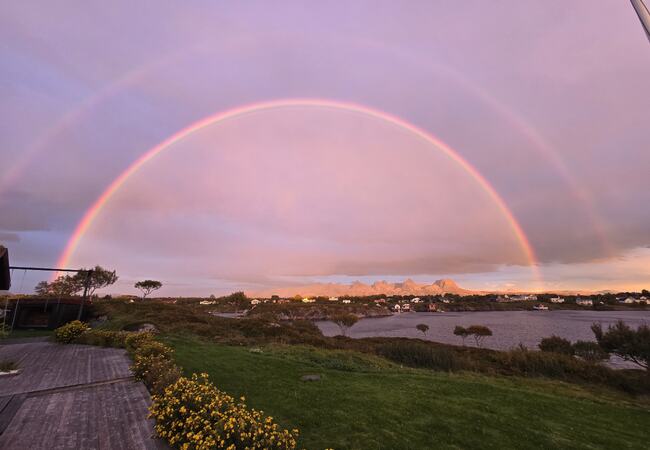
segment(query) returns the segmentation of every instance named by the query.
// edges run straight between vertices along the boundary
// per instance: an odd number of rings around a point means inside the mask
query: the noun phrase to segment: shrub
[[[564,379],[573,378],[590,379],[589,373],[586,373],[594,367],[565,354],[556,352],[540,352],[523,349],[515,349],[510,351],[494,353],[494,357],[506,373],[510,373],[515,375],[534,376],[541,376]]]
[[[573,346],[573,353],[577,356],[587,361],[592,362],[599,362],[608,359],[609,355],[607,352],[602,349],[598,343],[590,341],[577,341]]]
[[[614,326],[609,326],[605,333],[600,324],[595,323],[591,326],[599,346],[609,353],[613,353],[626,360],[631,361],[643,368],[650,371],[650,326],[644,324],[639,326],[637,330],[632,329],[622,321],[618,321]]]
[[[449,371],[458,370],[462,368],[462,361],[449,349],[442,347],[436,347],[422,342],[402,340],[404,341],[389,342],[384,344],[380,344],[377,349],[378,354],[392,361],[412,367]]]
[[[125,343],[127,337],[130,333],[122,331],[99,330],[95,329],[93,330],[89,330],[79,337],[76,342],[83,344],[101,346],[106,347],[125,348],[126,344]]]
[[[164,392],[165,388],[174,383],[180,378],[181,372],[178,366],[169,358],[162,355],[152,355],[148,356],[136,356],[132,365],[131,370],[136,380],[142,381],[153,394],[160,394]]]
[[[56,340],[61,343],[68,344],[73,342],[76,340],[89,329],[88,325],[80,321],[76,320],[68,323],[58,328],[54,332],[54,336]]]
[[[153,340],[145,341],[134,351],[134,357],[140,357],[161,356],[168,359],[172,359],[173,349],[157,341]]]
[[[543,338],[539,345],[540,350],[544,352],[551,352],[564,354],[569,355],[574,355],[574,349],[572,346],[570,341],[558,336],[552,335],[551,337]]]
[[[295,449],[298,431],[280,430],[271,417],[265,417],[262,411],[247,408],[242,397],[240,403],[236,403],[234,398],[218,390],[208,379],[206,373],[198,377],[195,373],[191,379],[182,377],[166,389],[162,395],[155,395],[150,410],[150,416],[156,419],[155,432],[175,448],[207,449],[220,448]]]
[[[153,341],[155,335],[151,332],[135,332],[127,335],[125,339],[125,347],[130,353],[134,353],[139,347],[145,344]]]
[[[421,324],[416,325],[416,329],[423,333],[424,335],[425,337],[429,329],[429,326],[425,324],[421,323]]]

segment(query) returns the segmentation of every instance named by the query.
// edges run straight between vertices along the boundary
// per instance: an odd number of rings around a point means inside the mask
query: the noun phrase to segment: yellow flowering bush
[[[145,384],[151,393],[156,394],[162,393],[166,387],[175,382],[180,378],[181,372],[178,366],[168,357],[164,355],[151,355],[147,356],[135,356],[131,370],[136,380],[141,381]]]
[[[124,331],[116,331],[92,329],[81,335],[76,341],[77,343],[107,347],[124,348],[126,339],[131,333]]]
[[[135,350],[134,355],[136,357],[144,357],[161,355],[166,358],[171,359],[173,355],[173,349],[170,347],[160,342],[153,340],[149,340],[151,341],[142,342],[139,347]]]
[[[56,341],[67,344],[72,342],[76,340],[89,329],[88,325],[78,320],[74,320],[58,328],[54,332],[54,336]]]
[[[125,339],[125,346],[129,352],[133,353],[141,346],[150,342],[155,342],[154,340],[155,334],[146,330],[145,332],[135,332],[129,333]]]
[[[190,378],[182,377],[166,388],[162,394],[153,396],[153,402],[150,408],[150,416],[156,419],[155,432],[174,448],[185,450],[231,449],[272,449],[283,450],[296,448],[298,430],[280,430],[271,417],[265,417],[262,411],[247,408],[242,397],[239,403],[232,397],[217,389],[209,380],[207,374],[194,375]]]

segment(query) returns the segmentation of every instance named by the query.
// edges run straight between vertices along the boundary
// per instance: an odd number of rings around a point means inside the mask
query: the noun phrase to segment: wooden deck
[[[17,361],[22,371],[19,375],[0,378],[0,449],[112,449],[167,449],[162,441],[152,438],[153,422],[146,418],[150,397],[144,385],[133,380],[129,371],[129,359],[124,350],[80,345],[62,345],[46,342],[32,342],[0,346],[0,358]]]

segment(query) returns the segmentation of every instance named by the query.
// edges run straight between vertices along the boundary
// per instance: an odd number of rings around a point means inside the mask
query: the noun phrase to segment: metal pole
[[[14,270],[30,270],[39,271],[70,272],[80,272],[84,270],[80,269],[67,269],[49,268],[37,267],[15,266],[10,266],[10,269]]]

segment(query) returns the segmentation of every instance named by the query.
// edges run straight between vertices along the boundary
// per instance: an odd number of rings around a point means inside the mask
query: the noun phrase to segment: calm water
[[[501,350],[506,350],[521,344],[531,349],[536,349],[541,339],[553,335],[561,336],[573,342],[577,340],[596,340],[590,328],[592,323],[599,322],[605,327],[620,319],[630,325],[635,327],[643,323],[650,324],[650,311],[507,311],[503,312],[475,312],[411,313],[396,314],[389,317],[362,319],[347,333],[353,338],[372,337],[412,337],[423,338],[423,334],[414,327],[420,323],[427,324],[430,328],[425,339],[438,342],[460,345],[463,341],[452,333],[455,326],[484,325],[492,330],[493,336],[485,338],[483,347]],[[333,322],[316,322],[324,335],[331,336],[340,334],[340,329]],[[473,338],[468,338],[465,345],[474,345]],[[620,361],[612,361],[613,365],[620,366]]]

